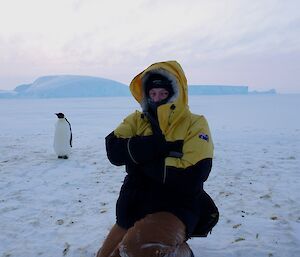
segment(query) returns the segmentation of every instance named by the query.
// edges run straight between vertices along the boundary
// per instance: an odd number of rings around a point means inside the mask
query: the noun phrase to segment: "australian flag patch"
[[[201,133],[199,134],[199,138],[204,140],[208,142],[209,142],[209,136],[207,134]]]

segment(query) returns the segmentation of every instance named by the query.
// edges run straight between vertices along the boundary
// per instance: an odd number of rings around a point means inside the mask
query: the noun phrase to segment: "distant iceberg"
[[[263,91],[252,91],[248,93],[250,94],[276,94],[276,90],[274,89],[269,89],[271,90]]]
[[[122,83],[113,80],[97,77],[73,75],[58,75],[56,76],[44,76],[37,79],[31,84],[24,84],[17,86],[14,90],[10,91],[0,90],[0,98],[61,98],[84,97],[128,96],[131,94],[128,86]],[[264,94],[274,94],[276,93],[274,89],[263,92],[249,92],[248,86],[215,85],[214,85],[189,85],[189,95],[231,95]]]
[[[5,90],[0,90],[0,99],[3,98],[15,98],[17,96],[17,92],[13,91]]]
[[[96,77],[89,76],[67,75],[60,75],[56,76],[47,76],[41,77],[37,79],[31,84],[27,84],[21,85],[16,87],[14,91],[6,91],[0,94],[0,98],[7,98],[7,96],[13,97],[24,98],[57,98],[80,97],[88,97],[111,96],[129,96],[130,92],[128,86],[119,82],[112,80]]]
[[[248,86],[240,86],[220,85],[190,85],[188,89],[190,95],[227,95],[244,94],[242,95],[248,94]]]

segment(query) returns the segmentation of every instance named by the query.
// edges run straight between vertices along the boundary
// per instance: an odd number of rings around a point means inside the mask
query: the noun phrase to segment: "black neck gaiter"
[[[151,99],[149,98],[147,99],[148,109],[149,114],[157,121],[158,121],[157,112],[157,108],[161,105],[168,103],[168,102],[170,98],[171,97],[169,97],[165,99],[157,102],[155,102]]]

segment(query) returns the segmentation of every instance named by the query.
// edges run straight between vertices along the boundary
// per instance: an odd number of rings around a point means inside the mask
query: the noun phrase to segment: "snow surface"
[[[116,97],[112,98],[34,99],[0,99],[0,257],[33,257],[37,256],[52,257],[66,256],[83,257],[90,257],[94,256],[115,220],[115,203],[125,174],[124,167],[113,167],[107,159],[104,144],[104,137],[119,124],[125,116],[138,107],[131,97]],[[197,257],[261,257],[293,257],[300,256],[300,202],[299,183],[300,151],[300,95],[257,95],[255,96],[194,96],[189,98],[191,110],[196,113],[204,114],[209,121],[215,145],[215,158],[212,172],[205,186],[208,193],[215,199],[220,211],[220,220],[210,236],[206,238],[195,238],[188,241]],[[63,112],[71,123],[74,136],[72,154],[68,160],[57,159],[52,147],[56,119],[55,112]]]

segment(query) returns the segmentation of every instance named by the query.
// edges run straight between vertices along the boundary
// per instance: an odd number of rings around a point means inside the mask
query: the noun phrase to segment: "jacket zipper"
[[[172,110],[169,112],[168,121],[168,125],[169,127],[171,123],[170,121],[172,114],[173,116],[174,110],[174,109],[177,107],[173,104],[170,109]],[[163,180],[163,184],[165,184],[167,175],[166,164],[164,164],[164,171]]]
[[[163,184],[165,184],[166,180],[167,173],[166,168],[166,164],[164,164],[164,173],[163,180]]]

